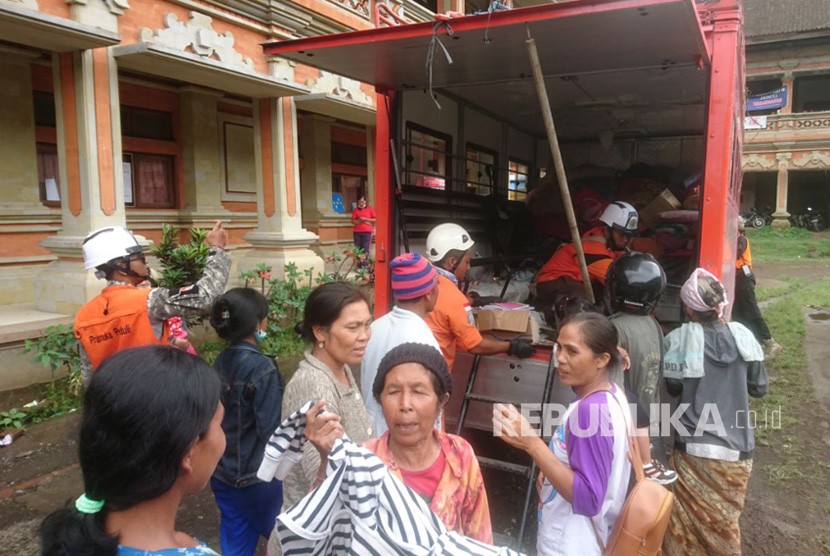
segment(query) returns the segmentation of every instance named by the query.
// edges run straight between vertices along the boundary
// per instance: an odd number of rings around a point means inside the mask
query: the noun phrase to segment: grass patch
[[[818,553],[823,554],[830,555],[830,534],[826,534],[822,533],[815,536],[805,541],[806,546],[810,548],[815,549],[821,551]]]
[[[766,470],[769,482],[772,484],[780,484],[795,479],[801,478],[805,475],[797,468],[788,464],[783,464],[779,465],[774,465],[768,466]]]
[[[761,302],[776,298],[792,293],[796,290],[802,288],[806,283],[804,279],[799,277],[786,277],[782,279],[786,284],[779,286],[765,286],[759,285],[756,289],[756,297],[759,302]]]
[[[770,484],[780,484],[800,478],[803,469],[820,471],[815,458],[805,453],[793,438],[793,427],[805,426],[799,416],[805,408],[816,404],[812,383],[808,375],[808,363],[804,345],[806,331],[802,308],[809,306],[821,306],[830,307],[830,277],[807,285],[801,280],[798,288],[793,288],[773,302],[763,313],[775,339],[785,348],[767,366],[770,378],[770,392],[765,398],[749,400],[751,408],[757,412],[759,425],[755,430],[757,445],[768,446],[783,456],[785,463],[770,466],[765,470]],[[777,420],[762,422],[762,416],[775,414],[781,417]]]
[[[747,229],[746,234],[750,241],[753,256],[765,262],[778,263],[817,259],[830,259],[830,244],[827,240],[830,236],[829,232],[811,232],[802,228],[777,229],[770,227],[765,227],[758,229]]]

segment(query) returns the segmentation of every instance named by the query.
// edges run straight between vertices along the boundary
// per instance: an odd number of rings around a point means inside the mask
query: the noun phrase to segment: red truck
[[[685,176],[700,175],[699,201],[693,219],[693,242],[683,253],[685,274],[674,275],[677,287],[695,266],[705,267],[730,285],[733,281],[741,175],[740,164],[744,102],[744,55],[742,13],[739,0],[575,0],[419,23],[267,44],[264,51],[374,85],[377,92],[377,118],[374,151],[374,202],[377,213],[375,314],[383,314],[392,306],[388,262],[406,248],[420,251],[430,228],[441,222],[454,221],[466,227],[475,239],[478,254],[492,259],[504,228],[535,182],[540,168],[550,168],[551,157],[525,43],[531,36],[535,41],[569,178],[586,164],[623,169],[637,163],[671,165]],[[537,350],[536,357],[522,361],[503,356],[474,358],[460,353],[452,373],[459,393],[473,367],[477,371],[475,390],[484,402],[490,397],[521,402],[538,402],[542,391],[551,392],[550,350]],[[490,404],[473,402],[464,425],[485,430],[490,429]],[[682,319],[676,286],[661,314],[668,320]],[[449,431],[460,409],[463,394],[454,396],[446,412]],[[553,383],[552,400],[565,402],[573,395]],[[489,195],[503,199],[502,210],[487,208]]]
[[[621,166],[641,161],[672,164],[702,176],[699,211],[699,231],[692,258],[728,283],[733,282],[737,211],[741,181],[740,162],[744,100],[744,59],[742,13],[739,0],[576,0],[439,20],[265,44],[265,54],[276,55],[374,85],[377,92],[377,122],[374,149],[375,207],[379,216],[376,240],[376,308],[381,314],[390,307],[388,261],[404,249],[400,230],[405,219],[408,243],[417,251],[433,224],[450,219],[468,227],[479,244],[479,253],[488,257],[489,226],[479,198],[487,191],[520,199],[523,192],[515,189],[517,176],[533,184],[536,169],[550,166],[546,138],[525,45],[528,36],[535,38],[565,160],[593,163],[592,155],[610,141]],[[395,209],[396,197],[404,199],[404,217]],[[598,163],[612,157],[599,151]],[[425,185],[444,181],[444,189]],[[395,195],[398,182],[404,195]],[[392,147],[400,164],[396,169]]]
[[[639,162],[671,164],[686,176],[699,174],[701,184],[692,246],[681,252],[680,271],[657,314],[667,321],[682,320],[677,287],[695,266],[705,267],[731,285],[733,281],[741,175],[740,164],[744,102],[744,53],[742,15],[740,0],[575,0],[418,23],[266,44],[265,53],[281,56],[376,86],[377,114],[374,150],[374,202],[377,213],[375,313],[383,314],[392,306],[388,262],[406,248],[420,250],[431,227],[451,220],[467,227],[476,241],[476,251],[485,259],[493,257],[501,230],[498,214],[509,219],[537,177],[537,168],[550,167],[550,153],[525,45],[530,36],[535,40],[568,174],[585,164],[624,168]],[[515,399],[539,395],[540,381],[518,378],[509,381]],[[484,368],[516,370],[529,367],[504,357],[484,357]],[[462,356],[453,370],[458,384],[463,384],[471,360]],[[506,211],[494,212],[486,207],[488,198],[506,198]],[[472,421],[489,428],[486,411]],[[543,352],[535,360],[543,366],[550,354]],[[492,389],[503,392],[504,385],[494,378]],[[479,380],[488,382],[486,371]]]

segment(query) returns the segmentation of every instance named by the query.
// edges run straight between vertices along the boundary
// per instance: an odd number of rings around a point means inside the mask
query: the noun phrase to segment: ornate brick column
[[[43,241],[41,245],[56,255],[58,259],[48,264],[35,281],[35,297],[39,309],[70,314],[99,292],[103,283],[84,270],[81,246],[83,238],[93,229],[109,225],[125,225],[121,135],[117,65],[108,47],[90,50],[53,54],[53,61],[61,199],[62,230],[55,236]],[[70,0],[73,20],[117,32],[117,18],[128,6],[126,0],[104,0],[100,1]]]
[[[788,174],[789,162],[793,156],[788,152],[782,152],[775,155],[778,162],[778,169],[776,189],[776,209],[773,215],[773,219],[772,226],[776,228],[786,228],[790,227],[789,217],[790,215],[787,210],[788,184]]]
[[[228,211],[222,207],[221,192],[224,187],[224,178],[221,172],[219,123],[217,117],[217,101],[222,95],[218,93],[193,86],[188,86],[180,89],[183,152],[184,182],[184,211],[190,214],[193,219],[203,226],[227,217]]]
[[[0,134],[3,138],[3,147],[0,151],[0,168],[4,168],[3,177],[0,181],[0,190],[2,194],[4,209],[18,211],[31,211],[46,212],[40,201],[38,182],[38,174],[31,64],[36,55],[22,49],[0,46],[0,73],[3,77],[3,85],[0,89],[0,101],[4,109],[0,112]]]
[[[245,236],[245,240],[251,243],[253,248],[241,257],[238,268],[242,271],[253,269],[259,262],[271,266],[275,276],[283,277],[285,263],[292,262],[301,270],[311,268],[315,275],[324,271],[324,261],[309,248],[319,237],[303,228],[301,210],[296,108],[292,97],[261,99],[254,102],[255,146],[257,173],[258,220],[256,229]]]

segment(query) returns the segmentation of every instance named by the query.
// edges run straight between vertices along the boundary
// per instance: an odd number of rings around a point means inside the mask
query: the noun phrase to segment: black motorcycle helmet
[[[646,315],[653,312],[666,286],[666,278],[663,269],[654,257],[648,254],[636,252],[624,255],[616,260],[609,268],[606,278],[606,297],[613,312],[621,312],[642,315]]]

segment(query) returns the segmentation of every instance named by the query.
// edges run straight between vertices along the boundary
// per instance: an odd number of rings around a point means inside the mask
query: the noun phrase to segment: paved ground
[[[38,554],[35,529],[45,514],[75,498],[82,491],[82,481],[77,462],[75,436],[79,415],[75,413],[34,426],[10,447],[0,449],[0,555],[28,556]],[[754,555],[829,554],[830,547],[811,549],[800,544],[804,538],[830,531],[827,525],[830,508],[826,500],[827,481],[817,483],[808,478],[786,488],[769,484],[763,469],[780,461],[780,456],[759,448],[742,521],[744,553]],[[830,344],[827,340],[830,323],[830,311],[812,310],[813,318],[807,317],[807,336],[806,343],[819,403],[817,407],[805,408],[807,421],[816,426],[795,433],[793,442],[821,459],[830,454],[830,372],[826,363],[830,358]],[[518,529],[525,485],[506,475],[489,473],[486,478],[495,529],[499,532],[512,534]],[[179,516],[179,528],[196,536],[214,547],[218,547],[218,513],[208,490],[183,504]],[[759,265],[756,272],[764,280],[777,280],[786,275],[815,276],[817,271],[830,274],[830,268],[817,269],[815,265],[784,265],[763,267]],[[34,398],[35,390],[0,393],[0,409],[18,406]],[[533,539],[532,523],[528,530],[528,538]]]

